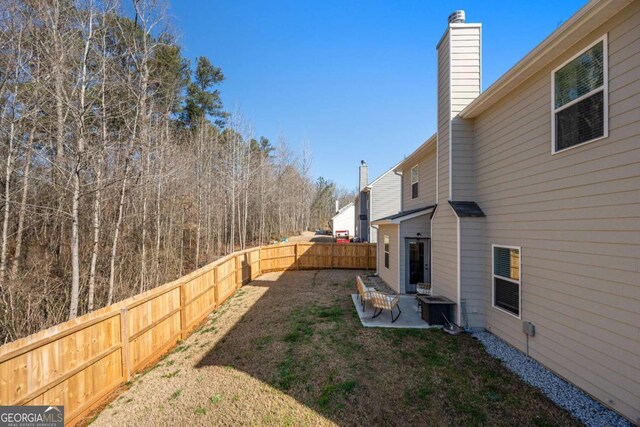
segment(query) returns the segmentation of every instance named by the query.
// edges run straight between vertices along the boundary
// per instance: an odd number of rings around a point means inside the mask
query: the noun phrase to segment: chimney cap
[[[361,160],[361,165],[365,166],[366,165],[366,161],[365,160]]]
[[[465,21],[465,11],[463,10],[457,10],[455,11],[449,15],[448,20],[449,23],[464,23]]]

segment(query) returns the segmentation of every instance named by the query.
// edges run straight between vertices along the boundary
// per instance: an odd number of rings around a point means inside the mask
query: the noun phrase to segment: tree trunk
[[[10,199],[10,185],[12,173],[15,130],[15,121],[11,120],[8,145],[8,152],[6,161],[4,195],[4,213],[2,233],[2,242],[0,252],[0,283],[4,283],[7,261],[7,253],[10,213],[10,208],[11,204]]]
[[[112,243],[110,262],[109,287],[108,294],[107,305],[111,304],[113,300],[115,275],[115,262],[117,251],[117,246],[119,237],[120,229],[122,222],[125,198],[129,161],[128,154],[125,162],[124,175],[121,186],[117,218],[115,226],[114,235]]]
[[[26,214],[26,208],[28,196],[30,172],[31,168],[31,161],[35,129],[35,124],[30,132],[25,161],[23,185],[18,222],[18,227],[16,237],[16,243],[10,276],[12,280],[16,279],[18,273],[21,254],[25,218]]]

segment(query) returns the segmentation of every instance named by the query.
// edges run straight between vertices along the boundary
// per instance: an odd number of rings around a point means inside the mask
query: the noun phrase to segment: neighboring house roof
[[[399,224],[404,221],[420,216],[431,213],[434,211],[437,205],[430,205],[430,206],[399,212],[399,213],[389,216],[372,221],[371,223],[375,225],[395,224]]]
[[[485,214],[477,204],[476,202],[470,201],[449,201],[449,203],[454,210],[458,217],[485,217]]]
[[[385,176],[391,172],[393,172],[401,162],[399,162],[399,163],[395,165],[381,175],[373,181],[366,186],[368,187],[365,187],[365,190],[370,190],[372,186],[380,180]]]
[[[437,133],[435,133],[430,137],[420,146],[415,150],[408,156],[394,167],[394,170],[401,171],[401,167],[408,163],[420,158],[425,152],[431,148],[431,146],[435,144],[437,140]]]
[[[582,8],[494,83],[470,103],[459,115],[464,118],[474,118],[497,102],[568,49],[632,2],[634,0],[592,0]]]
[[[338,211],[332,218],[332,220],[341,214],[347,209],[352,206],[354,206],[354,202],[351,202],[349,203],[338,210]]]

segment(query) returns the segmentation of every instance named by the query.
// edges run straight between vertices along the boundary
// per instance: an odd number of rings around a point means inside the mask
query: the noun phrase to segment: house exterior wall
[[[437,204],[441,205],[449,200],[449,156],[450,152],[449,147],[449,124],[451,117],[450,90],[449,81],[450,77],[449,60],[450,62],[449,47],[449,31],[447,31],[440,42],[437,49],[437,62],[438,66],[437,81],[437,97],[438,101],[437,124],[437,149],[438,197]]]
[[[436,149],[435,145],[425,155],[413,162],[409,162],[402,166],[402,210],[404,211],[434,205],[436,202]],[[417,165],[418,167],[419,178],[418,189],[418,197],[412,200],[411,169]]]
[[[400,291],[400,285],[398,280],[399,264],[399,246],[398,241],[399,229],[399,225],[381,225],[379,228],[379,242],[377,245],[377,263],[378,275],[394,290],[399,293]],[[390,253],[389,268],[386,268],[384,262],[385,257],[384,246],[384,235],[388,235],[390,239]]]
[[[470,288],[466,296],[471,299],[467,303],[478,306],[477,295],[482,295],[482,282],[472,279],[474,267],[463,268],[459,258],[463,255],[473,258],[482,257],[481,254],[472,255],[470,251],[473,245],[468,245],[463,254],[460,244],[460,232],[461,222],[448,203],[449,200],[473,200],[476,191],[472,186],[474,179],[473,123],[456,117],[468,104],[480,94],[480,48],[481,28],[480,24],[450,24],[438,46],[438,118],[437,122],[438,130],[438,207],[433,218],[432,243],[432,272],[434,292],[446,296],[458,303],[455,314],[456,322],[460,321],[461,307],[459,303],[462,296],[460,290],[463,274]],[[467,312],[468,318],[474,321],[474,325],[483,324],[478,313]]]
[[[354,203],[355,207],[354,212],[354,236],[358,238],[363,242],[370,242],[370,235],[369,233],[370,229],[369,200],[369,192],[361,191],[355,199]],[[360,219],[362,215],[366,219]]]
[[[459,268],[460,280],[460,297],[464,304],[465,316],[461,316],[461,321],[466,318],[466,327],[477,328],[483,328],[487,325],[485,321],[486,305],[486,266],[485,261],[486,253],[485,230],[485,218],[466,218],[459,218],[460,248],[460,264]]]
[[[477,201],[486,215],[484,250],[485,275],[486,328],[524,352],[526,336],[522,332],[522,321],[532,321],[536,326],[536,336],[529,339],[529,354],[551,369],[634,421],[640,420],[640,62],[640,2],[634,2],[588,36],[577,41],[574,46],[475,119],[475,161]],[[609,134],[606,138],[551,155],[551,71],[608,32]],[[492,281],[491,244],[521,246],[521,314],[522,320],[492,307]],[[436,287],[449,278],[442,275],[442,266],[436,266]],[[435,256],[451,258],[452,253],[440,244]],[[477,261],[463,257],[463,264]],[[434,224],[434,242],[439,234]],[[462,238],[472,240],[473,233]]]
[[[451,180],[452,189],[451,200],[462,201],[473,201],[476,199],[475,176],[474,145],[474,133],[473,122],[469,120],[465,120],[459,117],[452,118],[451,129],[451,169],[452,173]]]
[[[372,184],[369,192],[370,216],[372,221],[396,214],[401,211],[401,192],[400,190],[402,177],[392,170],[381,177]],[[374,243],[377,241],[377,231],[371,226],[371,242]]]
[[[369,230],[370,236],[370,243],[377,243],[378,239],[377,238],[378,234],[378,230],[373,226],[370,226],[370,232]]]
[[[345,230],[349,230],[349,235],[352,236],[354,235],[355,219],[355,207],[353,203],[351,203],[332,218],[332,226],[334,238],[337,231]]]
[[[444,296],[454,301],[458,301],[457,282],[458,261],[457,254],[457,218],[451,207],[446,203],[438,206],[432,220],[433,225],[432,230],[432,287],[434,294]],[[458,318],[457,313],[455,322]]]
[[[399,276],[400,284],[399,286],[401,294],[406,292],[406,270],[407,266],[406,251],[406,238],[412,237],[416,237],[419,232],[421,238],[431,238],[430,213],[404,221],[400,225],[400,249]]]

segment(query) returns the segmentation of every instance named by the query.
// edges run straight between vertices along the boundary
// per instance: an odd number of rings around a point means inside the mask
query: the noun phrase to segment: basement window
[[[388,235],[384,235],[384,264],[385,268],[389,269],[390,251],[390,240]]]
[[[606,137],[608,133],[608,115],[607,106],[608,102],[607,39],[606,35],[552,72],[552,153],[562,151]]]
[[[521,270],[520,247],[492,245],[493,255],[493,307],[519,318],[520,318],[521,296],[521,277],[520,272]]]
[[[418,197],[419,172],[418,165],[415,165],[411,170],[411,198],[414,199]]]

